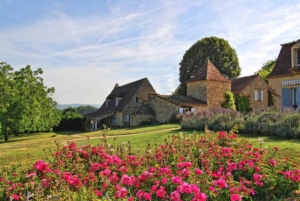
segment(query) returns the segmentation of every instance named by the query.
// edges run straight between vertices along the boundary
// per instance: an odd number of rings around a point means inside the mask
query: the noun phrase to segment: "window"
[[[291,88],[291,104],[293,105],[297,105],[297,88]]]
[[[298,49],[294,52],[296,52],[295,59],[296,57],[295,61],[295,65],[297,66],[300,66],[300,49]]]
[[[179,108],[179,113],[184,113],[192,111],[192,108]]]
[[[118,104],[118,97],[116,97],[116,107]]]
[[[138,97],[136,97],[136,102],[138,102]]]
[[[111,100],[112,99],[106,99],[106,108],[108,106]]]
[[[264,94],[263,90],[255,90],[254,93],[254,97],[255,101],[263,101],[264,99]]]
[[[126,122],[130,122],[130,115],[126,115],[126,119],[125,117],[126,121]]]

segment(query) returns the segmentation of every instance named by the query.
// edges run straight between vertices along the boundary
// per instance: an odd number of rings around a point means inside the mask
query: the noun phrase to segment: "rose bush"
[[[105,139],[97,146],[88,145],[80,147],[73,142],[58,149],[47,161],[39,160],[30,168],[25,168],[18,166],[3,168],[0,173],[0,200],[7,200],[145,200],[169,200],[176,201],[229,200],[233,201],[248,200],[273,200],[291,197],[293,191],[299,188],[300,178],[299,162],[295,159],[277,160],[276,155],[278,148],[270,150],[254,147],[244,139],[238,139],[234,133],[221,132],[189,136],[180,134],[172,136],[161,145],[156,145],[153,149],[148,145],[145,154],[132,153],[130,143],[124,143],[117,147],[107,144]]]

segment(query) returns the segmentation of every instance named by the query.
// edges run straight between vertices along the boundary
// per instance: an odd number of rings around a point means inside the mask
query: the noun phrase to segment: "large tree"
[[[4,134],[5,141],[7,141],[9,133],[13,133],[17,134],[21,132],[49,131],[54,126],[58,124],[60,120],[60,114],[56,107],[56,102],[51,97],[54,92],[54,88],[48,88],[44,86],[43,79],[39,76],[44,72],[40,68],[34,71],[28,66],[19,70],[14,72],[11,66],[6,63],[0,63],[0,120],[2,124],[2,134]]]
[[[210,60],[220,72],[221,74],[229,79],[238,77],[241,73],[241,69],[239,63],[238,57],[235,50],[231,47],[227,41],[221,38],[213,37],[207,37],[198,41],[187,50],[184,55],[180,63],[179,76],[180,85],[178,87],[175,92],[175,94],[186,95],[186,86],[185,82],[193,77],[199,69],[207,60],[208,57]]]

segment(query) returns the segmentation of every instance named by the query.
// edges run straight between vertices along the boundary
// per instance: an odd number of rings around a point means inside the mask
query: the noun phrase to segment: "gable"
[[[293,65],[292,64],[293,57],[292,56],[292,52],[293,48],[298,41],[299,43],[299,40],[288,43],[282,44],[282,46],[277,59],[276,64],[273,70],[268,76],[269,77],[284,75],[290,74],[291,72],[290,70]]]
[[[155,93],[155,91],[147,78],[145,78],[120,86],[116,84],[115,86],[102,105],[96,112],[90,114],[84,115],[87,117],[96,117],[113,112],[119,112],[123,111],[127,104],[128,104],[133,100],[134,100],[135,96],[139,90],[141,86],[143,86],[149,89],[150,91]],[[106,104],[106,100],[108,100],[108,104]],[[116,106],[116,102],[118,103]]]

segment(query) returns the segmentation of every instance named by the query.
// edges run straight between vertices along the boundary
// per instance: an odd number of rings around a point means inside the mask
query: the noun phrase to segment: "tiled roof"
[[[293,45],[298,42],[300,41],[300,39],[298,39],[298,40],[286,43],[280,45],[283,46],[293,44]]]
[[[173,95],[161,95],[157,94],[155,95],[170,102],[181,107],[184,106],[190,107],[197,106],[201,106],[206,105],[208,104],[204,102],[189,96]]]
[[[143,82],[147,82],[151,85],[147,78],[145,78],[120,86],[116,85],[112,91],[107,97],[107,99],[111,99],[107,107],[106,104],[106,99],[100,108],[95,112],[89,114],[83,115],[86,117],[93,117],[91,118],[97,117],[113,112],[118,112],[123,111],[124,108],[127,104],[133,97]],[[116,97],[122,97],[117,106],[116,105]],[[154,88],[153,91],[155,92]]]
[[[240,94],[243,90],[246,87],[254,81],[259,75],[250,75],[252,76],[247,76],[234,79],[232,79],[231,87],[231,91],[236,94]]]
[[[206,63],[202,66],[194,76],[194,77],[187,81],[188,82],[198,81],[203,80],[207,80],[222,81],[226,81],[230,82],[230,80],[229,80],[222,75],[218,70],[212,63],[209,59],[208,59]]]
[[[291,60],[291,49],[294,44],[300,40],[296,40],[298,41],[295,41],[287,43],[280,45],[282,46],[277,59],[275,66],[273,70],[268,76],[269,77],[283,75],[290,74],[290,73],[289,69],[292,67]]]

